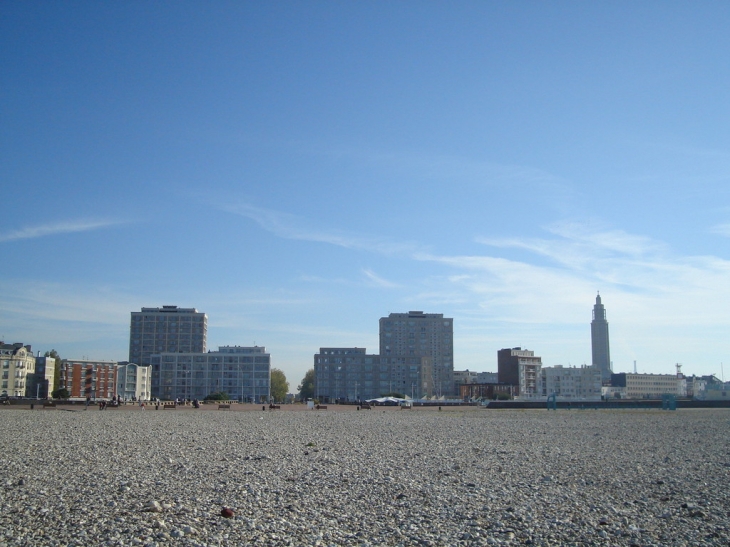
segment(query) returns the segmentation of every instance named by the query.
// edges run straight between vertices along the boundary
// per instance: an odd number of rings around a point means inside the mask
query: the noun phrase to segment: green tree
[[[58,399],[67,399],[71,396],[70,395],[69,391],[65,388],[58,388],[51,393],[52,397]]]
[[[61,368],[62,360],[58,353],[55,349],[45,352],[44,356],[47,357],[55,358],[54,379],[54,385],[57,389],[60,388]]]
[[[219,391],[221,392],[215,392],[210,394],[206,396],[204,400],[226,401],[231,399],[230,398],[228,393],[224,391]]]
[[[303,401],[305,401],[310,398],[313,398],[315,394],[315,373],[313,367],[306,372],[306,373],[301,383],[298,387],[299,398]]]
[[[285,400],[289,388],[289,384],[283,371],[279,369],[275,368],[271,370],[271,387],[270,392],[271,396],[275,402],[281,402]]]

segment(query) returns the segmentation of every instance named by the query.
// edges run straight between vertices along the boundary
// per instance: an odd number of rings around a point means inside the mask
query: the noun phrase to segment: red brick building
[[[117,376],[117,362],[111,361],[65,360],[62,365],[61,380],[61,386],[68,390],[71,397],[111,399],[116,394]]]

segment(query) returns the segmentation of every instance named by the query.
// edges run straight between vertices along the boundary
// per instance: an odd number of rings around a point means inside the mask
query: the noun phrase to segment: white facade
[[[626,397],[630,399],[661,399],[662,395],[669,394],[679,397],[686,395],[686,382],[684,378],[679,377],[675,374],[669,374],[665,375],[657,374],[620,373],[612,375],[612,386],[625,388]]]
[[[543,398],[555,394],[557,400],[600,400],[602,393],[602,381],[601,368],[596,365],[576,367],[564,367],[560,364],[552,367],[542,367],[538,375],[538,384],[537,391]]]
[[[29,345],[25,346],[21,343],[7,344],[0,342],[0,393],[12,397],[36,397],[35,370],[35,358]]]
[[[542,364],[529,361],[527,363],[521,358],[518,364],[519,384],[519,399],[529,399],[539,397],[541,393],[538,384],[542,367]]]
[[[151,399],[151,366],[143,366],[132,363],[124,363],[117,366],[117,396],[125,400],[141,400],[146,401]]]

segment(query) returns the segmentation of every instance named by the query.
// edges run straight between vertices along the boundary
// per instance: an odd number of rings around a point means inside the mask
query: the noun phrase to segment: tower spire
[[[591,323],[592,359],[592,364],[598,365],[601,371],[602,381],[605,383],[610,381],[612,371],[611,368],[608,325],[605,308],[601,301],[600,292],[597,293],[595,305],[593,309],[593,319]]]

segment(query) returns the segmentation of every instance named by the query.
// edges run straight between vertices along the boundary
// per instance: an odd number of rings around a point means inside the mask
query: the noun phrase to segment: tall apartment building
[[[131,312],[129,356],[129,362],[144,365],[151,365],[151,355],[162,353],[202,353],[206,351],[207,337],[207,315],[192,308],[179,308],[175,306],[164,306],[160,308],[141,308],[141,312]]]
[[[420,365],[423,359],[430,368],[432,390],[436,396],[447,395],[454,395],[453,362],[453,318],[444,318],[443,314],[424,313],[420,311],[411,311],[407,313],[394,313],[380,319],[380,352],[381,360],[386,359],[388,363],[409,367]]]
[[[596,365],[576,367],[564,367],[560,364],[552,367],[542,367],[539,373],[537,391],[540,396],[547,397],[553,394],[560,400],[601,400],[602,390],[601,369]]]
[[[222,346],[215,352],[200,353],[196,352],[182,353],[163,352],[151,356],[153,375],[153,396],[166,400],[183,399],[203,399],[210,394],[218,392],[226,392],[231,399],[250,402],[269,402],[270,391],[271,361],[265,347]]]
[[[541,357],[534,355],[534,351],[528,350],[524,350],[520,347],[502,349],[498,351],[498,378],[500,383],[504,383],[512,385],[518,389],[515,395],[526,398],[532,397],[537,395],[537,378],[542,365]]]
[[[2,377],[0,381],[0,394],[16,397],[36,397],[35,370],[35,359],[30,345],[25,345],[21,343],[7,344],[0,342],[0,371]]]
[[[601,301],[600,293],[596,298],[596,302],[593,309],[593,319],[591,323],[592,359],[592,364],[598,365],[601,371],[602,381],[607,384],[611,381],[611,376],[612,372],[611,368],[608,323],[606,317],[606,311]]]
[[[69,359],[62,362],[60,383],[63,388],[67,389],[71,397],[80,398],[90,397],[92,399],[98,398],[105,399],[110,399],[116,395],[117,383],[117,361],[74,360]]]

